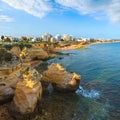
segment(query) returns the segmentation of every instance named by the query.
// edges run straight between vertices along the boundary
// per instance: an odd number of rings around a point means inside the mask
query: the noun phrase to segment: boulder
[[[10,102],[12,99],[14,94],[14,90],[10,87],[3,83],[0,83],[0,105],[6,103],[6,102]]]
[[[22,82],[18,82],[15,92],[14,100],[13,100],[14,102],[14,106],[15,104],[16,111],[20,112],[21,114],[25,114],[29,113],[34,112],[34,110],[36,106],[38,99],[42,98],[41,97],[42,89],[41,83],[39,82],[32,87],[34,88],[28,87],[29,86],[24,84],[26,83]],[[32,83],[27,83],[30,84]]]
[[[23,81],[19,81],[16,86],[15,95],[13,99],[13,101],[11,109],[13,113],[17,112],[21,114],[26,114],[34,112],[34,110],[37,104],[38,100],[42,99],[41,98],[42,92],[42,87],[40,81],[40,77],[37,71],[34,69],[27,68],[26,70],[23,70]]]
[[[48,53],[41,48],[31,48],[29,54],[32,60],[33,59],[38,59],[43,60],[49,58],[49,57]]]
[[[48,70],[44,71],[42,77],[42,81],[48,82],[53,84],[53,86],[56,90],[61,91],[67,92],[68,91],[75,91],[78,87],[79,89],[80,76],[75,73],[70,72],[66,71],[66,70],[62,65],[53,63],[53,65],[52,63],[49,67],[48,65]]]

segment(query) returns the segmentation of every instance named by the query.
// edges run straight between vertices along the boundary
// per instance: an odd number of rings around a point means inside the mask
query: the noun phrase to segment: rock
[[[49,58],[49,57],[48,53],[41,48],[32,48],[31,47],[30,52],[29,54],[32,59],[38,59],[43,60]]]
[[[51,83],[47,86],[47,89],[50,95],[53,91],[53,87]]]
[[[47,82],[43,81],[41,81],[42,86],[43,90],[42,95],[43,93],[43,98],[45,94],[45,96],[48,95],[49,95],[53,93],[54,89],[52,83]]]
[[[0,105],[6,103],[6,102],[10,102],[12,99],[14,94],[14,90],[5,84],[4,83],[0,83]]]
[[[21,75],[20,77],[20,72],[15,73],[14,75],[10,76],[7,78],[6,79],[4,82],[4,83],[14,89],[16,89],[16,86],[19,81],[21,81],[21,77],[20,79]]]
[[[12,49],[10,51],[10,52],[18,57],[20,56],[21,51],[19,47],[17,46],[16,46],[12,47]]]
[[[54,88],[58,90],[59,91],[75,91],[79,86],[80,76],[75,73],[67,72],[66,70],[62,65],[53,63],[53,65],[52,63],[49,67],[48,65],[48,70],[44,71],[42,77],[42,81],[49,82],[53,84]]]
[[[18,82],[15,92],[14,101],[15,106],[17,110],[18,111],[23,114],[34,112],[34,110],[36,106],[38,99],[42,98],[41,97],[42,89],[42,87],[39,81],[36,85],[35,84],[33,88],[29,87],[27,86],[29,85],[25,85],[24,82]]]
[[[23,81],[19,81],[17,84],[15,92],[15,95],[13,99],[13,106],[11,106],[11,111],[13,111],[13,113],[17,112],[21,114],[26,114],[34,112],[34,110],[37,104],[37,101],[41,99],[42,91],[42,87],[40,81],[40,77],[37,71],[34,69],[27,68],[27,69],[23,71]]]

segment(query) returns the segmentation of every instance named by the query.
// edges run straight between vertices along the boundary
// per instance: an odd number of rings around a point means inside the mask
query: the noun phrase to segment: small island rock
[[[70,72],[66,71],[66,70],[62,65],[53,63],[49,66],[48,65],[48,70],[44,71],[42,77],[42,81],[48,82],[53,84],[53,85],[56,90],[65,92],[66,91],[74,91],[79,87],[80,77],[80,76],[75,73]]]

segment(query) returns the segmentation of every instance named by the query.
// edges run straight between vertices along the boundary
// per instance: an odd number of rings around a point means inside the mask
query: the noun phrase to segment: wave
[[[98,99],[100,97],[100,93],[97,91],[93,89],[91,90],[86,90],[81,86],[80,85],[78,91],[77,89],[75,93],[78,95],[81,95],[87,98],[93,98]]]

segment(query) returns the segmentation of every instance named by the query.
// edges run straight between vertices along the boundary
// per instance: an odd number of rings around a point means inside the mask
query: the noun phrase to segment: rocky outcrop
[[[54,88],[58,90],[59,91],[64,91],[62,92],[67,91],[75,91],[79,86],[80,76],[75,73],[73,73],[66,71],[66,70],[62,65],[53,63],[53,65],[52,63],[49,67],[48,65],[48,71],[47,69],[44,73],[43,71],[42,80],[43,81],[48,82],[53,84]]]
[[[41,48],[37,48],[33,47],[32,49],[31,47],[29,54],[32,59],[38,59],[43,60],[49,58],[49,57],[48,53]]]
[[[14,90],[10,87],[3,83],[0,83],[0,105],[10,101],[12,100],[14,94]]]
[[[13,113],[17,112],[23,114],[32,113],[34,110],[36,106],[38,100],[41,99],[42,91],[42,87],[40,81],[40,77],[37,71],[34,69],[26,68],[28,69],[26,69],[22,71],[23,73],[23,81],[19,81],[16,86],[15,95],[13,101],[13,107],[12,105],[11,110]]]
[[[20,56],[21,51],[19,47],[17,46],[16,46],[12,47],[12,49],[10,51],[10,52],[18,57]]]

